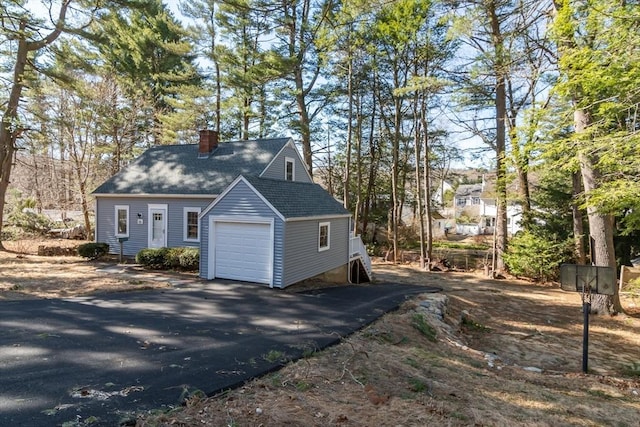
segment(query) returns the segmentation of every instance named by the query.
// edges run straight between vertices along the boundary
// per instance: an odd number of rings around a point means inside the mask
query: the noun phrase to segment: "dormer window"
[[[295,179],[295,163],[293,158],[290,158],[286,157],[285,160],[285,180],[290,181],[294,181]]]

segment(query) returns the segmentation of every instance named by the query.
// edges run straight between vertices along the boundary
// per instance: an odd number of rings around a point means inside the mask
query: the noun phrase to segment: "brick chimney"
[[[214,150],[218,147],[218,132],[213,130],[205,129],[199,131],[199,157],[206,157]]]

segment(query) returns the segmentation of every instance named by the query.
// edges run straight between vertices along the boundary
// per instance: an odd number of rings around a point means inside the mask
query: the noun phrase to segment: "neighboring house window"
[[[285,180],[290,181],[294,181],[295,173],[295,164],[294,159],[290,158],[286,157],[288,158],[285,158]]]
[[[466,205],[466,199],[464,198],[457,198],[457,204],[458,206],[462,206]]]
[[[129,237],[129,230],[128,226],[129,222],[129,205],[115,205],[115,233],[116,237]]]
[[[478,197],[473,197],[472,199],[472,203],[473,205],[477,205],[480,204],[480,198]]]
[[[329,250],[330,244],[330,223],[325,222],[319,224],[319,243],[318,247],[319,251]]]
[[[199,223],[198,218],[202,208],[188,207],[184,207],[184,241],[191,241],[195,242],[199,241]]]

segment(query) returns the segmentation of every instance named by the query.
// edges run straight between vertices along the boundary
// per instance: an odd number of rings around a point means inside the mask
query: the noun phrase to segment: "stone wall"
[[[38,256],[76,256],[78,255],[77,251],[77,247],[70,247],[48,246],[40,245],[38,248]]]

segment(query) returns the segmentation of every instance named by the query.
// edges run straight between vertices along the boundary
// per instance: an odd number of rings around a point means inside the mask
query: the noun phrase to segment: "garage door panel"
[[[272,245],[271,240],[271,225],[266,223],[249,223],[215,222],[214,249],[214,269],[216,277],[270,284],[271,280]]]

